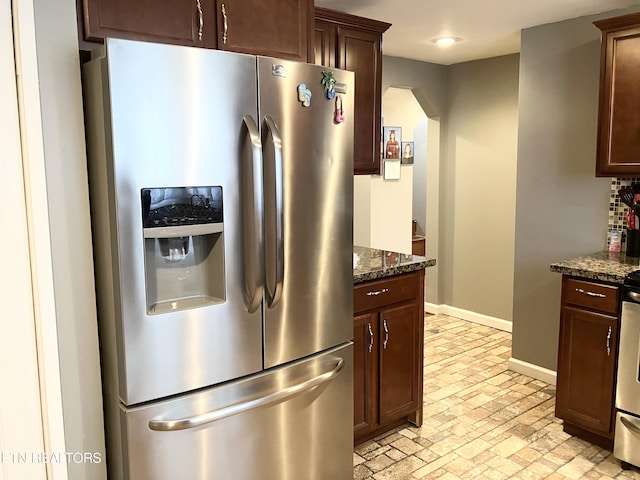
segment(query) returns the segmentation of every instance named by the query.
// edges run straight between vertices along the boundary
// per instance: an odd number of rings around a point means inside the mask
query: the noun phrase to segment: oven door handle
[[[639,303],[640,303],[640,293],[639,293],[632,291],[627,291],[626,293],[628,298],[633,301]]]
[[[295,396],[313,388],[317,387],[330,381],[334,378],[343,370],[344,360],[339,357],[331,369],[300,383],[285,388],[259,398],[232,405],[200,415],[191,417],[173,420],[164,420],[156,419],[150,420],[148,424],[150,429],[156,431],[175,431],[196,428],[229,417],[255,409],[271,406],[281,403]]]
[[[640,427],[636,425],[630,420],[626,418],[621,416],[620,419],[621,423],[627,428],[633,432],[637,434],[640,434]]]

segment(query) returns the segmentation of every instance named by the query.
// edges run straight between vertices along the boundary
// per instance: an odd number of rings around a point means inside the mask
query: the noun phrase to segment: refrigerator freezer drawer
[[[128,457],[128,471],[122,476],[126,479],[147,480],[173,480],[180,478],[195,480],[299,480],[352,479],[353,421],[353,385],[353,345],[349,343],[304,360],[227,384],[177,398],[130,409],[122,408],[120,422],[124,430],[123,455]],[[120,478],[111,471],[110,478]]]

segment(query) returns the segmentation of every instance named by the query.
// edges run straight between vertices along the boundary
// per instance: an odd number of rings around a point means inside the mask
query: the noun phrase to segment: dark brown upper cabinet
[[[392,24],[319,8],[315,8],[315,29],[313,39],[315,48],[313,58],[316,64],[348,70],[355,72],[355,91],[354,174],[380,174],[380,148],[382,77],[382,35]]]
[[[602,31],[600,86],[596,176],[629,177],[640,177],[640,108],[640,91],[636,82],[640,75],[640,13],[593,22]]]
[[[124,38],[154,42],[215,48],[216,39],[214,5],[204,0],[83,0],[84,24],[84,41],[100,41],[107,37]]]
[[[269,56],[305,62],[311,58],[311,36],[313,28],[313,1],[305,0],[243,0],[217,1],[216,2],[217,14],[217,49]]]
[[[192,0],[82,0],[84,32],[81,41],[94,42],[110,37],[210,48],[303,61],[307,61],[312,53],[313,5],[312,0],[233,0],[220,1]]]

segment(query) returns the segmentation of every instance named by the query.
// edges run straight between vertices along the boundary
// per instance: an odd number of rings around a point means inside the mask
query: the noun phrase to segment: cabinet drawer
[[[355,286],[354,291],[354,312],[356,313],[399,302],[416,298],[420,293],[420,280],[419,273],[417,272],[396,277],[390,277],[382,280],[364,283]]]
[[[617,315],[619,311],[619,300],[620,288],[616,286],[608,285],[587,281],[574,279],[565,277],[563,280],[563,300],[565,304],[570,304],[612,314]]]

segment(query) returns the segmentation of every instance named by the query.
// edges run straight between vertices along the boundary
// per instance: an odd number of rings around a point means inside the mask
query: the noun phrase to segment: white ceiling
[[[383,36],[383,50],[385,55],[414,59],[445,65],[515,53],[520,51],[520,31],[525,28],[636,5],[640,7],[640,0],[393,0],[316,0],[314,5],[392,23],[392,27]],[[438,47],[431,40],[444,35],[459,37],[463,41],[448,47]]]

